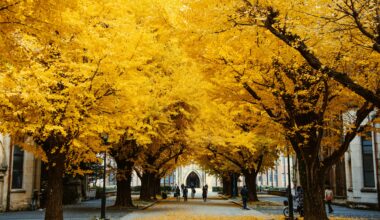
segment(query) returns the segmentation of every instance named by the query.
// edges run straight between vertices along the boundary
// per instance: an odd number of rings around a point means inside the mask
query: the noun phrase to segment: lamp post
[[[103,187],[102,191],[101,206],[101,219],[105,220],[106,204],[106,184],[105,186],[106,178],[106,151],[107,153],[106,149],[104,152],[103,161],[104,162],[103,167]],[[104,145],[108,145],[108,135],[104,133],[101,136]]]
[[[288,193],[289,209],[289,219],[293,220],[294,219],[293,206],[293,198],[291,190],[291,185],[290,164],[290,157],[289,146],[287,146],[287,151],[288,171]]]

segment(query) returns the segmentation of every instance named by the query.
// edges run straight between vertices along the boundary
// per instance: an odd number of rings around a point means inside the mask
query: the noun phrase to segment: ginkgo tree
[[[339,39],[327,34],[323,35],[317,31],[310,31],[301,23],[310,20],[302,19],[308,15],[299,16],[307,7],[318,5],[315,0],[307,4],[296,2],[300,4],[291,4],[281,1],[256,2],[244,1],[208,1],[206,2],[184,2],[183,6],[189,9],[182,11],[184,22],[178,26],[192,29],[194,38],[189,38],[187,43],[197,38],[200,46],[195,48],[189,48],[190,53],[198,57],[198,60],[208,66],[208,74],[225,81],[224,85],[234,82],[240,83],[242,92],[250,96],[242,99],[252,103],[252,108],[261,108],[270,119],[282,127],[283,132],[296,153],[299,163],[302,185],[305,191],[305,216],[309,219],[327,219],[323,202],[324,179],[325,175],[335,162],[342,157],[350,142],[362,128],[362,121],[373,109],[378,103],[376,95],[378,88],[378,76],[377,59],[367,59],[378,55],[360,50],[351,52],[342,44],[342,50],[331,50],[340,44]],[[359,94],[368,100],[361,100],[349,91],[354,87],[348,86],[349,90],[332,81],[330,77],[342,83],[331,75],[333,71],[313,67],[308,60],[304,61],[305,51],[298,53],[306,44],[295,37],[296,41],[289,44],[275,34],[273,34],[271,27],[283,34],[291,36],[284,28],[298,31],[311,39],[314,34],[319,37],[314,39],[314,47],[326,63],[339,69],[344,69],[352,74],[339,75],[352,82],[354,78],[360,85],[356,83],[349,85],[362,86],[367,95]],[[345,133],[336,128],[334,121],[339,120],[342,112],[346,112],[353,109],[357,112],[355,118],[344,126],[348,128]],[[344,141],[326,147],[333,148],[331,156],[322,157],[321,152],[327,134],[335,136],[344,136]],[[279,10],[283,8],[287,9],[292,12],[283,14],[281,18],[276,18],[279,14],[277,10],[270,10],[273,3],[278,3]],[[283,26],[277,24],[280,19],[287,21],[294,13],[299,15]],[[257,4],[264,4],[269,11],[262,10]],[[357,62],[349,62],[351,58],[356,58]],[[291,11],[299,6],[303,9]],[[344,57],[334,56],[340,53]]]
[[[265,29],[275,37],[299,53],[312,68],[321,72],[380,108],[380,93],[378,68],[380,55],[380,21],[379,12],[380,4],[377,0],[363,1],[354,0],[324,1],[309,0],[305,1],[294,1],[290,4],[278,0],[266,1],[259,1],[241,0],[241,5],[236,7],[236,12],[230,15],[230,21],[233,26],[247,26]]]
[[[244,176],[245,184],[248,188],[250,201],[258,201],[256,190],[256,180],[258,173],[267,168],[273,167],[281,148],[276,146],[281,142],[281,132],[276,132],[276,125],[261,116],[261,110],[252,110],[250,104],[245,102],[238,98],[240,94],[230,95],[229,98],[224,96],[226,91],[240,91],[232,87],[225,91],[220,89],[220,87],[215,87],[221,90],[216,96],[221,96],[213,103],[209,101],[201,112],[197,122],[189,132],[189,135],[198,148],[197,152],[201,155],[200,158],[213,157],[213,160],[220,160],[226,161],[225,166],[228,169],[232,166],[231,170],[225,170],[225,173],[231,173],[234,169],[240,176],[240,172]],[[201,166],[203,161],[205,166],[212,167],[212,164],[219,164],[219,161],[211,163],[201,159]],[[240,86],[236,83],[235,86]]]
[[[128,68],[135,63],[129,62],[131,54],[127,52],[136,47],[136,40],[127,41],[130,32],[128,28],[135,27],[135,19],[129,18],[123,21],[117,19],[122,13],[126,19],[128,8],[120,6],[122,2],[99,2],[95,4],[83,1],[75,7],[60,11],[64,8],[52,8],[61,23],[50,24],[47,17],[41,15],[38,20],[48,22],[40,25],[45,28],[44,38],[32,34],[27,31],[19,30],[21,38],[16,40],[15,49],[32,51],[34,53],[21,65],[16,65],[9,61],[2,64],[1,82],[3,86],[1,96],[4,101],[1,106],[1,131],[9,134],[17,139],[21,137],[31,137],[36,145],[31,146],[21,145],[33,152],[47,163],[48,171],[47,202],[45,219],[62,219],[62,177],[65,172],[84,173],[79,169],[79,164],[83,162],[97,162],[96,153],[106,150],[99,138],[100,134],[109,131],[109,125],[116,121],[112,114],[118,111],[118,105],[124,101],[116,98],[120,91],[126,88],[123,79],[127,74]],[[59,29],[51,31],[51,26],[58,25]],[[119,43],[106,46],[111,41]],[[112,16],[106,11],[113,11]],[[14,39],[19,35],[12,35]],[[23,16],[21,13],[14,16]],[[142,38],[133,36],[137,39]]]

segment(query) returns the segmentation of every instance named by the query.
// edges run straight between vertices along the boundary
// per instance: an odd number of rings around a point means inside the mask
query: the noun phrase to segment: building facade
[[[161,186],[169,186],[173,187],[178,185],[179,186],[183,184],[187,186],[193,186],[200,189],[207,184],[208,186],[208,190],[211,191],[213,187],[221,187],[222,185],[221,180],[214,175],[211,175],[207,173],[200,167],[196,164],[189,164],[189,165],[177,167],[172,174],[162,179],[161,180]],[[135,172],[133,174],[131,186],[140,186],[141,182]]]
[[[40,186],[40,171],[41,161],[35,158],[32,153],[25,151],[17,145],[13,144],[11,139],[8,135],[0,135],[0,211],[15,210],[23,210],[31,208],[34,206],[36,207],[38,201],[36,196],[38,195]]]
[[[376,131],[380,130],[380,124],[372,123],[375,115],[373,111],[362,124],[369,126],[375,127],[378,129],[368,129],[361,136],[356,136],[350,144],[349,150],[345,154],[346,179],[347,191],[347,203],[353,206],[359,206],[363,205],[370,206],[377,206],[379,202],[378,182],[379,180],[379,161],[380,163],[379,147],[380,133]]]
[[[281,154],[274,167],[263,172],[259,173],[258,177],[257,178],[257,185],[260,187],[283,188],[287,187],[289,183],[288,178],[288,163],[286,155]],[[289,158],[290,162],[291,185],[292,189],[294,186],[294,182],[293,173],[295,173],[293,169],[293,164],[294,160],[292,156]]]

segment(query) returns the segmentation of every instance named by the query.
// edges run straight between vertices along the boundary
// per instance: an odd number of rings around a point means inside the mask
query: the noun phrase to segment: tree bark
[[[149,188],[149,177],[150,177],[148,173],[146,172],[145,171],[142,175],[141,183],[140,196],[140,200],[147,201],[151,200],[151,190]]]
[[[156,193],[154,194],[159,195],[161,194],[161,185],[160,180],[162,180],[158,177],[155,177],[155,181]]]
[[[247,186],[248,190],[248,201],[260,201],[258,200],[257,191],[257,184],[256,182],[257,174],[255,171],[245,170],[244,169],[243,174],[245,178],[245,185]]]
[[[150,201],[152,200],[152,196],[155,197],[155,193],[156,191],[154,182],[155,176],[155,174],[147,171],[146,170],[143,174],[141,181],[140,200],[146,201]]]
[[[229,195],[231,195],[231,197],[237,196],[239,195],[237,183],[238,183],[238,179],[240,175],[237,173],[230,173],[230,180]],[[235,189],[235,193],[234,195],[234,191]]]
[[[301,184],[303,188],[304,193],[303,197],[304,201],[304,209],[305,219],[312,220],[328,220],[325,208],[324,199],[324,185],[326,172],[319,167],[319,162],[314,161],[310,160],[306,160],[299,157],[299,170],[301,178]]]
[[[119,207],[134,207],[132,200],[131,193],[131,188],[132,172],[134,163],[123,160],[118,160],[119,159],[114,158],[117,164],[118,173],[117,178],[117,189],[116,200],[114,206]]]
[[[46,192],[47,197],[46,206],[45,220],[63,220],[63,207],[62,203],[63,199],[63,176],[65,168],[65,158],[66,160],[65,154],[61,153],[51,155],[50,153],[51,158],[48,158],[49,162],[48,176],[48,180]]]
[[[223,178],[225,179],[223,183],[223,187],[225,191],[224,194],[229,196],[232,195],[232,182],[230,178],[228,177]]]

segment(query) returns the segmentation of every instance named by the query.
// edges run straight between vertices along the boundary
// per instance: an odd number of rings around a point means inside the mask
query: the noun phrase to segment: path
[[[200,197],[200,193],[199,192],[195,199],[188,199],[188,202],[184,202],[182,197],[180,202],[179,202],[172,198],[165,200],[161,201],[148,209],[141,211],[137,211],[130,214],[122,218],[122,220],[153,219],[165,219],[168,217],[173,217],[169,219],[176,219],[176,217],[185,216],[190,216],[197,220],[199,217],[212,216],[221,216],[225,217],[232,216],[246,216],[265,217],[265,215],[255,210],[243,210],[238,206],[230,201],[221,199],[214,193],[210,193],[208,202],[204,202]]]
[[[238,206],[227,200],[223,200],[215,193],[210,193],[209,195],[210,199],[205,203],[201,198],[200,190],[199,189],[195,199],[189,199],[187,203],[184,202],[182,197],[180,202],[177,202],[173,197],[159,202],[147,209],[135,211],[119,210],[113,210],[108,208],[105,215],[112,220],[119,220],[146,219],[153,220],[161,217],[172,216],[171,220],[178,219],[177,216],[182,216],[187,215],[199,220],[199,216],[249,216],[264,217],[263,213],[253,210],[243,210]],[[100,200],[93,200],[74,205],[65,206],[64,211],[64,220],[95,220],[100,215]],[[43,220],[44,215],[44,211],[20,211],[18,212],[10,212],[0,213],[0,220]],[[109,206],[114,203],[115,197],[111,197],[107,199],[107,205]]]
[[[341,206],[333,205],[334,212],[333,214],[329,214],[330,217],[347,217],[365,219],[380,219],[380,211],[368,210],[364,210],[349,208]],[[263,213],[268,214],[274,214],[281,215],[283,210],[283,206],[279,206],[275,207],[263,207],[257,208],[257,210]],[[263,201],[269,201],[276,202],[282,204],[284,200],[288,199],[285,197],[276,196],[272,195],[262,194],[260,196],[259,194],[259,199]],[[327,207],[326,205],[326,209],[327,211]]]

